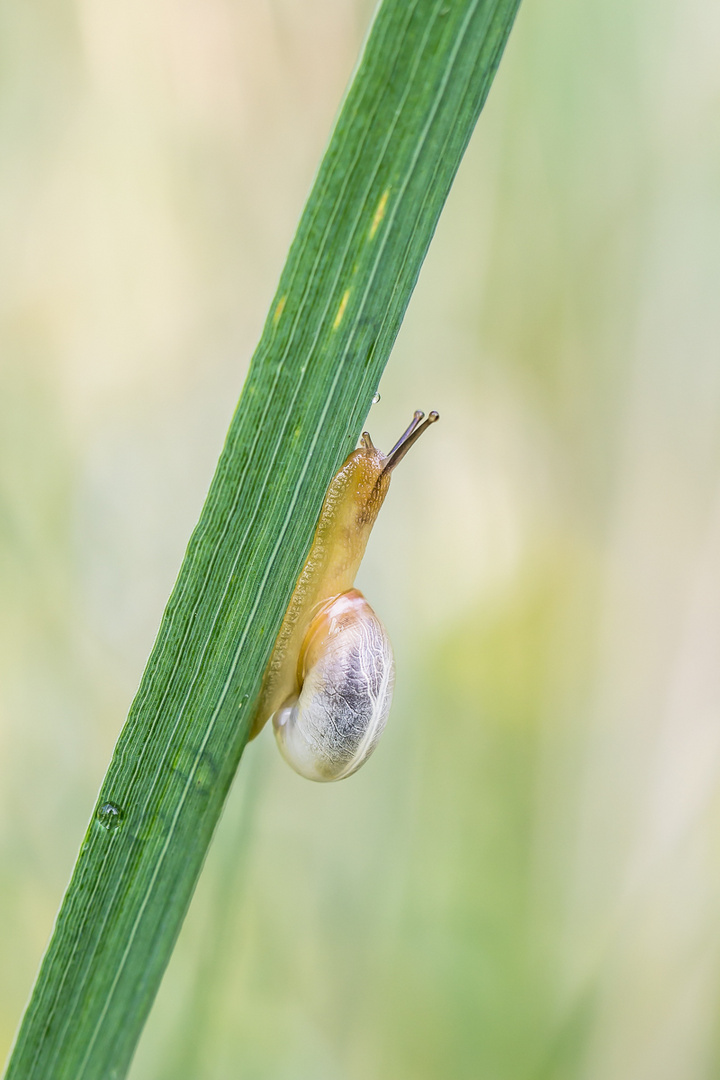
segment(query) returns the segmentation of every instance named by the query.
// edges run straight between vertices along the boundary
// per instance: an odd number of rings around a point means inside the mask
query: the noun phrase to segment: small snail
[[[409,427],[387,455],[375,448],[368,433],[363,433],[360,447],[350,454],[331,482],[323,504],[311,549],[297,582],[266,670],[250,737],[254,738],[271,716],[281,754],[299,774],[315,781],[335,781],[353,774],[373,752],[388,717],[394,682],[394,658],[385,627],[353,584],[373,525],[388,489],[392,471],[423,432],[439,418],[434,411],[422,423],[424,414],[417,410]]]

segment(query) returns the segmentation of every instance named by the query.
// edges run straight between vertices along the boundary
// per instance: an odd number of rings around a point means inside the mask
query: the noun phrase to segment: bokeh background
[[[286,769],[268,733],[248,750],[131,1073],[135,1080],[707,1080],[720,1075],[720,9],[705,0],[525,0],[498,77],[454,187],[368,424],[379,445],[392,444],[414,408],[439,408],[443,420],[404,462],[374,533],[359,583],[388,626],[398,654],[396,705],[384,740],[367,768],[340,786],[312,786]],[[309,186],[372,12],[364,0],[38,0],[0,5],[0,981],[0,1057],[8,1049],[104,773],[199,510]]]

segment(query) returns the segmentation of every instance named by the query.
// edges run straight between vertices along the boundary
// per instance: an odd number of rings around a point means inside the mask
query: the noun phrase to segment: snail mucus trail
[[[353,586],[372,528],[387,492],[393,471],[422,433],[439,418],[438,413],[416,411],[410,425],[387,455],[374,446],[368,432],[363,433],[360,446],[350,454],[332,480],[325,497],[310,552],[296,584],[264,675],[250,737],[254,738],[271,717],[281,754],[298,773],[314,781],[335,781],[355,773],[374,750],[390,710],[394,680],[394,658],[386,630],[361,593]]]

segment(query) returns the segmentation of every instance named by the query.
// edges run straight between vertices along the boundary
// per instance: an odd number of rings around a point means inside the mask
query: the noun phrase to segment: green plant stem
[[[157,639],[104,783],[9,1063],[7,1080],[107,1080],[124,1076],[173,947],[247,737],[250,712],[285,607],[309,547],[323,495],[332,474],[355,443],[398,330],[449,189],[496,70],[520,0],[384,0],[304,212],[202,512],[166,610]]]

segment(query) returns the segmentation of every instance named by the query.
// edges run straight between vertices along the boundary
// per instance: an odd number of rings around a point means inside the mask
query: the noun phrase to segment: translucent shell
[[[357,770],[372,753],[385,726],[390,709],[394,680],[394,659],[389,639],[383,625],[359,591],[352,589],[326,601],[311,621],[304,639],[298,662],[298,692],[286,700],[273,716],[273,725],[281,754],[297,773],[313,781],[333,781],[345,778]]]

